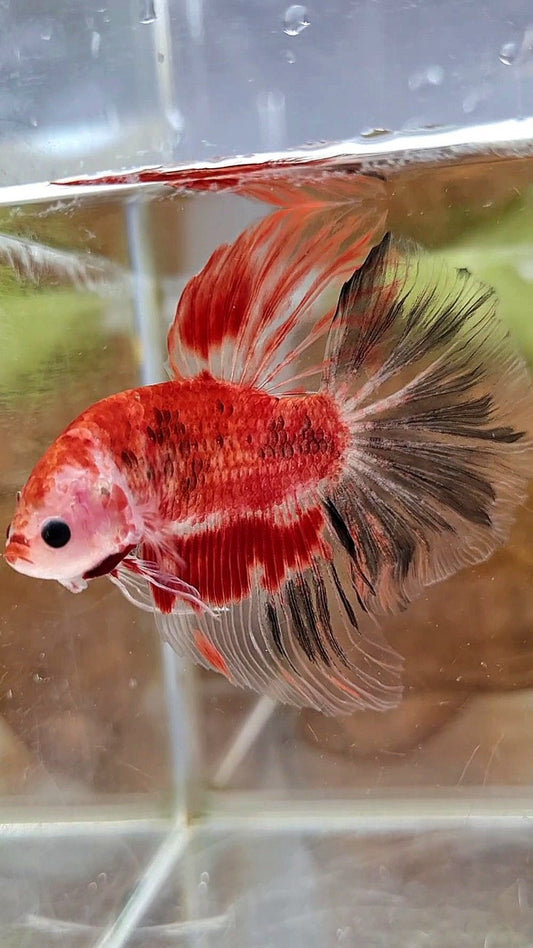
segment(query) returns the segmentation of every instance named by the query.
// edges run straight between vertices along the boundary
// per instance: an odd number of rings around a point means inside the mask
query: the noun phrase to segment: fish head
[[[52,446],[35,468],[22,491],[18,493],[15,513],[7,531],[7,540],[4,556],[9,565],[19,572],[36,578],[56,580],[75,593],[86,587],[88,579],[110,572],[139,542],[142,532],[130,491],[111,461],[88,455],[81,464],[70,460],[68,451],[58,452],[56,446]]]

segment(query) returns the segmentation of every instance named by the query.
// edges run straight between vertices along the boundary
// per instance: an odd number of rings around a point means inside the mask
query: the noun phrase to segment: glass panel
[[[397,711],[328,718],[309,710],[299,712],[232,687],[221,674],[185,667],[160,646],[152,617],[134,608],[102,577],[77,597],[59,586],[0,569],[0,743],[5,869],[0,875],[7,906],[2,934],[18,943],[118,946],[166,944],[278,944],[349,944],[364,935],[365,943],[432,944],[452,930],[454,942],[525,948],[532,931],[524,818],[532,815],[530,620],[533,606],[530,497],[518,514],[509,542],[491,558],[425,591],[405,613],[383,620],[383,631],[405,658],[405,696]],[[195,194],[129,184],[124,193],[108,188],[33,192],[33,202],[4,203],[0,213],[1,347],[0,358],[0,513],[8,524],[16,492],[43,451],[79,411],[109,393],[164,378],[164,337],[181,291],[214,250],[270,209],[230,193]],[[500,156],[410,162],[404,154],[387,171],[387,215],[393,232],[420,240],[429,254],[470,270],[498,291],[500,311],[529,364],[532,359],[531,290],[532,161],[502,151]],[[115,880],[101,897],[102,875]]]
[[[2,761],[0,792],[47,802],[91,801],[100,795],[146,793],[156,801],[168,796],[170,783],[166,713],[159,647],[148,616],[133,609],[106,583],[96,583],[83,596],[73,596],[56,583],[29,579],[2,567],[0,578],[2,617],[0,706],[2,715]],[[135,284],[129,272],[127,223],[123,205],[117,201],[26,205],[1,211],[2,247],[2,346],[0,375],[1,485],[1,516],[5,527],[12,516],[15,494],[46,447],[83,408],[114,391],[136,385],[140,379],[139,352],[135,327]],[[146,320],[156,319],[156,314],[145,314]]]
[[[417,0],[399,5],[395,0],[331,0],[327,3],[291,4],[269,0],[208,4],[201,0],[74,0],[5,2],[0,6],[0,152],[4,184],[19,184],[116,169],[190,161],[211,161],[215,156],[270,152],[342,140],[367,144],[369,139],[460,128],[459,141],[472,141],[472,126],[528,117],[531,113],[531,11],[527,0],[485,0],[469,5],[460,0]],[[524,136],[524,129],[512,120],[501,137]]]

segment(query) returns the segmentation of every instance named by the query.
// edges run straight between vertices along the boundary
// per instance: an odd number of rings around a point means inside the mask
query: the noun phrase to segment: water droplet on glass
[[[286,50],[286,61],[290,64],[294,64],[296,60],[294,53],[290,50]]]
[[[507,42],[502,45],[499,52],[499,60],[505,65],[511,65],[515,62],[519,48],[515,42]]]
[[[444,69],[439,65],[433,65],[428,67],[426,71],[426,77],[428,84],[436,86],[442,84],[444,77]]]
[[[50,41],[52,35],[53,29],[51,24],[48,24],[42,28],[40,36],[43,41]]]
[[[526,282],[533,282],[533,261],[525,260],[520,260],[515,266],[519,276]]]
[[[138,680],[133,677],[129,679],[128,683],[128,687],[132,690],[138,687]]]
[[[94,58],[98,58],[100,50],[101,40],[101,34],[97,31],[93,31],[91,35],[91,44],[90,42],[91,56]]]
[[[437,86],[442,84],[444,77],[444,70],[442,66],[436,64],[415,72],[408,78],[408,86],[411,91],[415,91],[426,86]]]
[[[143,0],[141,11],[141,18],[140,20],[141,24],[148,24],[152,23],[156,20],[157,16],[155,9],[155,5],[154,0]]]
[[[297,36],[310,25],[310,22],[306,6],[295,4],[288,7],[285,12],[283,20],[283,29],[286,34],[290,36]]]
[[[206,895],[209,886],[210,878],[209,873],[204,871],[200,876],[200,880],[198,886],[198,891],[199,895]]]
[[[337,944],[346,944],[350,936],[352,930],[349,926],[342,928],[338,928],[336,932],[336,936]]]
[[[8,700],[12,700],[13,698],[13,691],[12,689],[8,689],[5,695],[6,699]]]
[[[184,119],[183,115],[179,109],[176,106],[175,108],[166,110],[166,116],[168,121],[170,125],[176,132],[181,133],[184,127]]]
[[[275,150],[284,146],[286,135],[286,105],[284,93],[276,89],[268,91],[261,91],[257,96],[257,107],[261,134],[264,146],[267,150]]]
[[[163,53],[159,52],[158,52],[157,56],[157,60],[159,64],[161,64],[165,61],[165,57]]]
[[[462,105],[463,111],[467,114],[472,113],[476,108],[479,103],[480,99],[479,95],[475,90],[466,96],[463,100]]]
[[[377,128],[368,128],[361,131],[360,136],[368,139],[377,138],[386,135],[391,134],[391,130],[383,128],[375,127]]]

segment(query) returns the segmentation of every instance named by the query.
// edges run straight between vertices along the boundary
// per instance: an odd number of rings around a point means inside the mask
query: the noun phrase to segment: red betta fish
[[[435,265],[412,244],[386,236],[377,206],[357,201],[358,178],[342,174],[327,176],[328,204],[319,188],[245,230],[233,244],[219,247],[183,291],[168,338],[172,380],[111,396],[84,411],[53,444],[37,464],[21,494],[9,532],[5,558],[17,571],[56,580],[76,592],[104,573],[136,604],[155,613],[161,635],[181,653],[223,673],[231,682],[298,706],[312,706],[330,714],[392,709],[400,699],[401,658],[386,644],[376,622],[360,618],[403,608],[422,588],[487,557],[505,538],[533,467],[528,425],[533,405],[528,373],[495,312],[495,293],[466,272]],[[344,279],[336,307],[317,317],[318,298]]]

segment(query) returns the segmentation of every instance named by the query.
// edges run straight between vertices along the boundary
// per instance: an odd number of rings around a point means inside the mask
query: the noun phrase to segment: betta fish
[[[327,177],[328,201],[314,185],[303,198],[250,226],[232,244],[220,246],[182,292],[168,336],[170,380],[106,397],[76,418],[42,456],[21,492],[8,533],[5,560],[22,574],[61,582],[69,591],[80,592],[95,578],[106,575],[135,604],[154,613],[161,636],[181,654],[224,674],[231,682],[288,703],[342,715],[359,709],[388,710],[400,701],[402,658],[386,643],[377,617],[403,608],[427,586],[488,557],[507,536],[533,465],[529,433],[532,399],[529,375],[497,314],[495,292],[467,272],[440,265],[411,242],[384,233],[384,216],[357,200],[358,176],[339,173]]]

